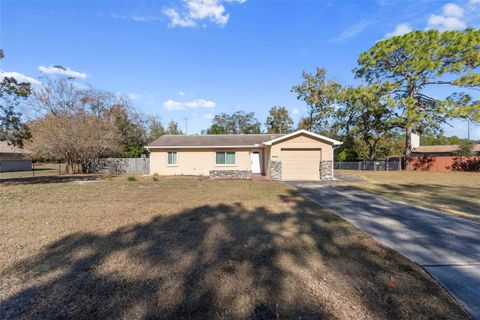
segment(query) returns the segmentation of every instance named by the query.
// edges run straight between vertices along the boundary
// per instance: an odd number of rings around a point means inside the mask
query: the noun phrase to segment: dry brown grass
[[[360,184],[351,184],[358,188],[385,196],[395,200],[417,205],[423,207],[458,216],[476,221],[480,221],[480,173],[462,172],[450,172],[446,173],[410,171],[392,172],[355,171],[349,170],[339,171],[336,172],[362,177],[367,183]]]
[[[159,182],[139,176],[137,181],[127,181],[125,176],[88,177],[84,182],[79,182],[82,176],[3,181],[0,190],[0,318],[75,318],[79,319],[102,318],[237,319],[320,318],[345,319],[425,318],[463,319],[468,317],[461,307],[435,282],[418,267],[390,250],[379,245],[368,236],[333,214],[299,196],[280,183],[255,183],[247,181],[212,181],[187,177],[161,177]]]

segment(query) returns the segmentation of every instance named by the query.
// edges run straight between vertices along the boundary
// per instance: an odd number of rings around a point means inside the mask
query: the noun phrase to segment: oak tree
[[[253,134],[261,132],[260,128],[261,124],[255,117],[254,112],[246,113],[243,111],[237,111],[232,114],[223,113],[216,115],[212,121],[211,127],[207,129],[207,134]]]
[[[290,133],[292,130],[293,121],[289,114],[287,109],[285,107],[275,106],[269,110],[269,114],[266,120],[265,125],[267,133],[278,133],[276,134]]]
[[[335,110],[334,104],[335,98],[340,88],[340,85],[333,81],[326,78],[326,70],[323,68],[317,68],[316,73],[312,74],[304,71],[302,74],[303,79],[301,83],[292,87],[291,91],[296,93],[298,99],[305,102],[309,108],[307,117],[304,117],[300,125],[307,130],[319,133],[325,133],[329,131]]]
[[[166,134],[171,135],[182,135],[183,133],[179,127],[178,123],[173,120],[171,120],[168,124],[165,135]]]

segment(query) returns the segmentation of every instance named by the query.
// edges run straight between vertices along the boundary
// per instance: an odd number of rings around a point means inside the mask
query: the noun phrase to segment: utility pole
[[[184,121],[185,119],[185,135],[188,135],[188,117],[185,117]]]
[[[469,142],[470,140],[470,121],[467,117],[467,135]]]

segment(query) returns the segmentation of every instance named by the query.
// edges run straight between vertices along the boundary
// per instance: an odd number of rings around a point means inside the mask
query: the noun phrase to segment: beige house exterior
[[[261,175],[274,180],[329,180],[334,178],[333,171],[333,147],[341,144],[341,142],[304,130],[300,130],[286,135],[273,134],[207,135],[191,135],[163,136],[146,146],[150,153],[150,174],[169,175],[197,175],[208,176],[214,179],[249,179],[254,175]]]

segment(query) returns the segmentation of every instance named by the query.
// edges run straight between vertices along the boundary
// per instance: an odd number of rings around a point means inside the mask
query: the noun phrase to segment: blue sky
[[[128,96],[137,109],[148,114],[154,113],[165,122],[174,119],[184,127],[184,119],[188,117],[188,133],[198,133],[209,126],[213,114],[238,110],[253,111],[261,121],[265,120],[269,108],[274,105],[286,106],[296,121],[306,112],[306,108],[289,89],[299,82],[302,70],[313,72],[317,66],[327,68],[329,76],[344,84],[356,83],[350,71],[355,67],[357,56],[382,38],[416,29],[436,28],[442,30],[460,29],[480,26],[480,0],[450,1],[321,1],[189,0],[173,2],[162,1],[1,1],[1,47],[6,52],[0,68],[3,73],[26,79],[59,72],[52,65],[66,66],[78,82],[89,83],[95,87]],[[457,121],[453,128],[445,127],[446,133],[467,136],[466,123]],[[471,131],[473,138],[480,139],[480,127],[474,127]]]

